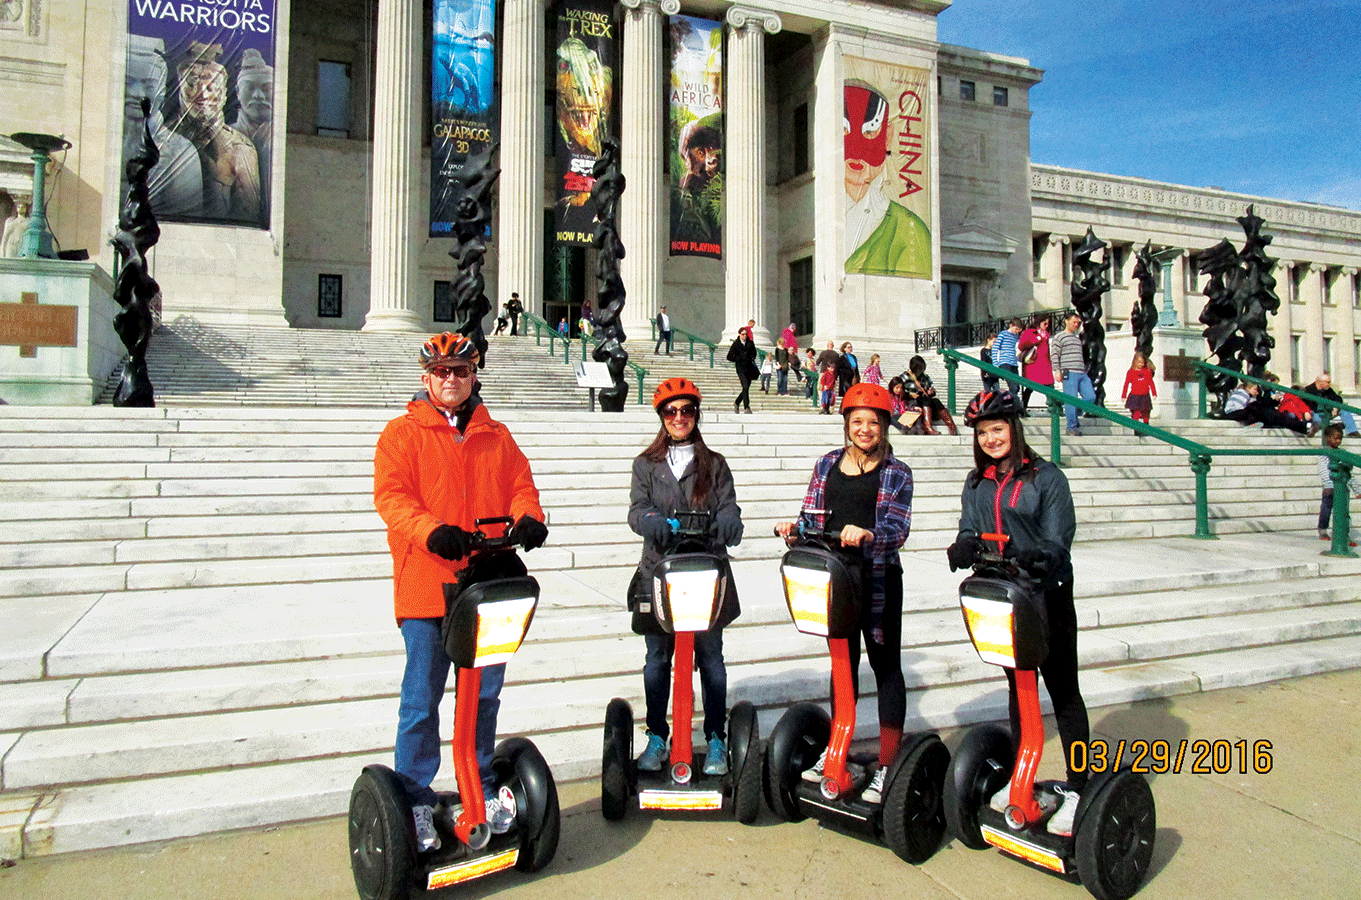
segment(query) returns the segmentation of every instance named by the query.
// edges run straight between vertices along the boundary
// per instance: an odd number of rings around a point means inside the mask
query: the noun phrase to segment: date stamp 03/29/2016
[[[1072,771],[1094,774],[1118,771],[1123,765],[1136,774],[1179,774],[1184,771],[1194,774],[1270,773],[1273,767],[1272,744],[1269,740],[1226,739],[1126,740],[1111,741],[1096,739],[1088,741],[1076,741],[1071,745],[1069,765]]]

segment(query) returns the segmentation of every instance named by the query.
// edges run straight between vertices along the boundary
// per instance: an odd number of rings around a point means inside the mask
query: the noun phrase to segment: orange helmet
[[[690,398],[697,404],[701,402],[701,393],[696,384],[684,376],[667,379],[659,384],[654,392],[653,401],[654,410],[660,411],[662,406],[671,400],[678,398]]]
[[[422,366],[427,369],[439,365],[444,365],[456,361],[465,361],[475,365],[479,359],[479,353],[473,342],[465,336],[457,333],[445,332],[431,337],[423,344],[420,355]]]
[[[883,411],[888,414],[892,414],[892,403],[891,396],[886,388],[881,386],[862,382],[851,386],[844,395],[841,410],[843,415],[855,408],[869,408]]]

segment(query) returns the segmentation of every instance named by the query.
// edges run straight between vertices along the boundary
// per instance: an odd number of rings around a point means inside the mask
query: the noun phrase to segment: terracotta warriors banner
[[[931,78],[928,70],[848,57],[844,58],[844,244],[845,272],[926,279],[932,278],[931,191],[931,165],[929,106]]]
[[[432,104],[430,237],[446,237],[452,234],[455,215],[453,178],[469,156],[481,152],[497,138],[494,114],[495,38],[494,0],[434,0],[432,11],[432,49],[431,72]]]
[[[723,149],[724,133],[722,91],[723,43],[722,23],[679,15],[670,17],[672,53],[669,87],[669,135],[671,144],[670,187],[670,256],[693,255],[721,259],[724,197]]]
[[[591,245],[596,209],[589,196],[593,181],[591,173],[605,139],[618,134],[614,119],[613,92],[615,77],[617,24],[614,3],[595,0],[561,0],[557,12],[556,86],[557,108],[555,137],[558,185],[556,191],[557,222],[555,231],[557,244]]]
[[[273,139],[275,0],[130,0],[123,128],[123,161],[136,150],[144,122],[141,100],[150,102],[149,125],[162,157],[147,179],[153,212],[160,221],[268,227]]]

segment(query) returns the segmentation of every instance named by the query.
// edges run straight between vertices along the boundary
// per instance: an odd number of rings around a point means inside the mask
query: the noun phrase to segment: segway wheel
[[[943,804],[945,819],[950,832],[970,849],[985,849],[988,845],[983,838],[978,818],[978,809],[1009,781],[1014,763],[1014,751],[1009,733],[999,726],[985,725],[973,729],[967,734],[954,756],[943,785]]]
[[[544,758],[531,741],[521,736],[504,740],[496,749],[493,765],[498,783],[510,786],[517,805],[516,825],[520,839],[520,853],[515,868],[529,872],[538,871],[548,864],[555,856],[560,834],[560,806],[554,778]]]
[[[782,820],[794,822],[806,818],[799,809],[794,792],[805,770],[812,767],[829,742],[831,725],[829,716],[822,708],[810,703],[800,703],[790,708],[781,718],[772,732],[766,748],[765,773],[765,793],[767,804],[773,813]]]
[[[1083,885],[1099,900],[1126,900],[1140,888],[1150,866],[1156,832],[1156,811],[1151,789],[1143,777],[1128,771],[1122,771],[1101,785],[1077,824],[1075,850],[1078,873]]]
[[[370,765],[364,768],[353,787],[350,800],[348,825],[351,867],[358,894],[364,900],[406,900],[412,890],[416,865],[414,827],[409,802],[394,772],[382,765]]]
[[[763,763],[758,721],[754,706],[748,701],[741,701],[734,706],[729,715],[728,734],[730,753],[730,771],[734,773],[733,808],[736,819],[743,824],[753,824],[759,813],[762,791],[762,775]]]
[[[929,859],[940,846],[946,828],[942,800],[942,790],[950,759],[949,751],[936,735],[928,735],[916,743],[897,770],[888,786],[884,802],[883,825],[885,841],[895,854],[908,863],[918,865]]]
[[[620,821],[625,816],[629,794],[628,768],[632,760],[632,743],[633,721],[630,705],[622,699],[614,698],[607,707],[605,718],[601,781],[601,813],[607,821]]]

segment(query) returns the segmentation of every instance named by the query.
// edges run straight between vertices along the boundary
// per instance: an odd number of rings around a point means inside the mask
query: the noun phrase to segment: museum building
[[[1361,362],[1361,323],[1357,323],[1361,212],[1030,163],[1028,92],[1043,76],[1025,60],[937,42],[936,19],[946,0],[760,0],[621,0],[600,30],[614,49],[603,112],[612,115],[626,181],[618,225],[625,245],[626,330],[641,337],[663,303],[677,326],[717,341],[754,318],[764,345],[792,319],[804,340],[851,340],[880,352],[907,351],[919,329],[1066,306],[1072,249],[1089,227],[1110,244],[1114,286],[1104,308],[1115,329],[1132,306],[1134,252],[1150,242],[1164,264],[1166,303],[1181,325],[1193,325],[1202,304],[1195,255],[1224,238],[1243,243],[1236,220],[1252,204],[1272,235],[1282,307],[1273,324],[1279,357],[1289,346],[1292,382],[1329,368],[1339,389],[1354,393]],[[454,66],[441,55],[450,31],[494,60],[490,97],[501,171],[484,275],[493,305],[518,292],[527,309],[555,323],[595,298],[594,248],[559,241],[560,175],[555,157],[563,113],[563,19],[574,0],[481,0],[428,0],[422,5],[366,0],[316,0],[293,10],[290,0],[89,0],[68,3],[16,0],[0,20],[0,116],[10,130],[61,135],[72,144],[47,169],[48,220],[61,250],[84,250],[107,271],[114,266],[108,239],[119,216],[122,163],[143,120],[136,99],[152,99],[151,122],[168,172],[158,184],[166,213],[151,264],[164,293],[164,319],[317,328],[430,331],[451,320],[452,237],[432,235],[431,145],[439,119],[431,88],[455,82]],[[676,255],[671,208],[685,159],[668,124],[682,17],[712,24],[723,142],[706,157],[722,171],[721,255]],[[19,145],[0,141],[0,201],[30,200],[32,163]],[[201,39],[177,51],[169,34],[194,22],[249,36],[235,52]]]

